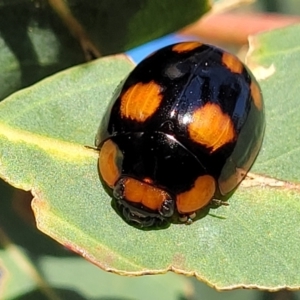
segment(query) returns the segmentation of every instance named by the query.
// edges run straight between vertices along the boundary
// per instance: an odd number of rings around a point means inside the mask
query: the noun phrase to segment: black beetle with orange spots
[[[236,188],[245,176],[256,158],[262,143],[265,124],[263,100],[260,89],[252,74],[235,56],[215,47],[195,42],[185,42],[162,48],[136,66],[119,88],[100,126],[96,139],[96,146],[100,150],[99,163],[99,171],[103,183],[112,193],[120,213],[127,222],[141,227],[160,226],[173,220],[176,215],[181,222],[191,223],[197,212],[208,205],[220,195],[225,197]]]

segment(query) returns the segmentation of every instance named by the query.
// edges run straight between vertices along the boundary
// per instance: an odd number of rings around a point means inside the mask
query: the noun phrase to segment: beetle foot
[[[193,223],[193,219],[195,219],[196,215],[196,214],[194,211],[193,213],[182,215],[179,216],[179,221],[188,225],[192,224]]]

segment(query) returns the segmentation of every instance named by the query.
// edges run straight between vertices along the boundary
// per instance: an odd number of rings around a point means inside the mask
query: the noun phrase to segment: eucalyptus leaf
[[[76,32],[79,26],[83,30],[88,40],[96,46],[102,55],[106,55],[123,52],[151,40],[176,31],[194,22],[210,9],[209,0],[190,0],[187,6],[185,0],[130,0],[101,0],[87,0],[52,1],[58,8],[49,5],[50,1],[42,0],[1,0],[0,5],[0,63],[1,67],[0,76],[0,100],[19,89],[26,87],[52,74],[85,61],[84,51],[80,41],[76,39],[82,32]],[[67,15],[72,18],[72,30],[66,26],[67,21],[62,19],[57,12],[62,6],[66,10],[61,15]]]
[[[268,71],[273,64],[275,72],[269,72],[265,79],[260,81],[265,100],[267,123],[266,136],[261,153],[252,170],[253,174],[243,183],[229,200],[230,206],[211,210],[206,216],[190,225],[174,224],[165,229],[144,231],[130,226],[119,217],[111,206],[111,199],[104,191],[100,182],[97,167],[98,152],[92,149],[97,128],[115,88],[134,66],[127,59],[121,56],[106,58],[67,70],[13,95],[0,104],[0,176],[16,187],[32,191],[35,197],[32,205],[35,212],[38,227],[43,231],[61,243],[107,271],[128,275],[156,274],[170,271],[193,276],[219,289],[229,289],[241,287],[255,287],[273,290],[287,287],[293,289],[300,288],[300,263],[298,256],[300,246],[298,225],[300,221],[299,207],[300,199],[298,182],[299,176],[299,138],[297,104],[300,87],[297,83],[300,50],[297,42],[300,25],[262,34],[252,38],[252,52],[248,59],[249,66],[255,71],[262,69]]]
[[[32,220],[33,216],[30,208],[31,194],[15,189],[0,181],[1,192],[0,198],[0,300],[31,299],[43,300],[48,299],[70,299],[74,300],[95,299],[117,299],[121,300],[138,299],[150,300],[162,298],[166,300],[182,299],[189,299],[194,293],[193,286],[188,278],[172,273],[156,276],[132,277],[123,277],[103,271],[97,267],[70,251],[36,229]],[[212,292],[209,289],[206,293]]]

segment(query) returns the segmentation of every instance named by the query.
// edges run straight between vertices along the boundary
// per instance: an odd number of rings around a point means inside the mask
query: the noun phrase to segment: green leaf
[[[258,76],[263,77],[267,76],[267,80],[261,80],[261,86],[264,92],[264,96],[266,100],[266,111],[268,119],[267,130],[265,137],[265,145],[270,147],[269,151],[264,147],[262,153],[256,163],[256,167],[260,172],[272,177],[296,182],[300,180],[300,163],[299,159],[300,151],[299,144],[300,140],[299,121],[299,113],[297,109],[299,106],[297,98],[300,90],[297,80],[299,76],[298,56],[300,51],[299,40],[297,36],[298,25],[286,28],[261,35],[253,39],[252,43],[254,48],[249,62]]]
[[[70,4],[71,9],[85,27],[88,28],[91,35],[97,43],[101,52],[105,54],[109,54],[127,50],[164,35],[178,30],[198,20],[204,14],[209,11],[211,5],[209,0],[190,0],[187,6],[185,0],[166,0],[162,1],[158,0],[146,0],[124,1],[97,1],[93,4],[87,5],[85,0],[74,5]],[[94,12],[87,15],[88,11]]]
[[[188,278],[169,273],[165,275],[128,278],[105,272],[69,251],[37,230],[28,220],[33,217],[30,213],[30,206],[31,194],[18,190],[14,190],[0,181],[1,192],[0,199],[0,294],[1,300],[20,299],[36,299],[40,300],[47,299],[70,299],[74,300],[93,299],[117,299],[121,300],[136,299],[152,300],[161,298],[170,300],[177,299],[188,299],[193,294],[193,287]]]
[[[48,1],[8,0],[1,0],[0,5],[0,63],[1,67],[0,78],[0,100],[19,89],[28,86],[49,75],[85,61],[84,54],[79,41],[75,39],[52,7],[48,5]],[[146,42],[182,28],[195,21],[210,9],[209,0],[189,0],[188,6],[184,0],[177,0],[174,6],[174,0],[147,0],[125,1],[116,0],[88,1],[83,0],[73,1],[61,1],[69,6],[73,17],[86,32],[86,34],[97,47],[103,55],[122,52]],[[59,5],[60,1],[55,2]]]
[[[296,289],[300,286],[299,262],[297,255],[299,248],[298,232],[300,195],[297,183],[299,162],[296,158],[298,151],[299,132],[296,125],[298,119],[296,110],[299,93],[295,78],[299,67],[297,58],[300,50],[296,42],[300,25],[268,33],[253,38],[251,65],[256,64],[255,70],[269,71],[269,66],[274,65],[275,73],[269,72],[269,77],[261,81],[266,107],[267,123],[266,138],[260,155],[252,171],[252,175],[243,183],[229,200],[230,206],[211,210],[208,215],[189,226],[172,224],[168,229],[146,231],[138,230],[124,223],[111,207],[111,199],[102,189],[97,170],[97,152],[83,146],[92,146],[101,117],[115,87],[133,66],[122,57],[105,58],[93,63],[74,68],[47,79],[37,85],[15,94],[0,104],[0,138],[1,176],[15,186],[25,189],[31,189],[35,197],[33,204],[39,228],[67,247],[79,253],[103,269],[121,274],[156,274],[171,270],[178,273],[192,275],[220,289],[228,289],[240,287],[257,287],[274,290],[286,287]],[[287,172],[281,156],[286,156],[285,163],[290,164]],[[282,145],[288,144],[286,153]],[[295,180],[289,183],[285,179]]]

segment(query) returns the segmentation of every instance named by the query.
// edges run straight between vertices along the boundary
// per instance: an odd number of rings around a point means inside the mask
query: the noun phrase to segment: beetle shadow
[[[142,227],[136,224],[127,222],[123,215],[118,208],[117,201],[114,197],[112,192],[106,185],[100,175],[99,167],[97,168],[100,184],[101,182],[102,187],[109,196],[110,196],[111,200],[110,204],[112,208],[115,212],[126,224],[135,228],[139,230],[146,231],[159,230],[163,230],[168,228],[172,225],[177,225],[188,226],[194,223],[199,221],[209,215],[212,217],[224,220],[227,218],[214,212],[221,206],[228,206],[230,205],[228,201],[232,196],[238,188],[241,183],[233,190],[225,196],[222,195],[218,192],[215,196],[215,201],[213,200],[205,207],[201,209],[196,213],[196,217],[193,219],[191,223],[185,223],[180,220],[180,216],[178,213],[174,213],[174,215],[161,224],[148,227]]]
[[[172,217],[168,219],[164,222],[158,225],[154,225],[149,227],[142,227],[134,223],[128,223],[118,208],[117,201],[114,197],[112,191],[108,188],[107,188],[102,179],[100,175],[99,178],[102,186],[106,193],[110,196],[111,200],[110,204],[112,208],[115,212],[127,225],[135,228],[136,229],[144,231],[163,230],[168,228],[172,225],[190,226],[194,223],[199,221],[204,218],[208,215],[215,218],[226,220],[226,217],[213,213],[221,206],[229,206],[228,200],[232,196],[236,189],[226,196],[226,197],[217,195],[217,201],[213,201],[205,207],[201,209],[196,213],[196,217],[193,219],[191,223],[185,223],[180,220],[180,215],[176,212]]]
[[[167,220],[159,224],[154,225],[149,227],[145,227],[139,226],[139,225],[132,222],[132,223],[127,222],[123,215],[118,208],[117,202],[115,198],[113,197],[111,197],[111,206],[120,218],[128,225],[135,228],[136,229],[144,231],[161,230],[166,229],[171,226],[171,222],[168,221],[170,220]]]
[[[173,216],[172,222],[171,223],[173,224],[184,225],[188,226],[193,224],[194,223],[199,221],[204,218],[208,215],[214,218],[223,219],[221,220],[225,220],[228,218],[213,212],[217,212],[217,209],[221,207],[222,206],[229,206],[230,204],[228,201],[232,196],[238,188],[238,185],[236,188],[225,196],[224,196],[219,193],[218,193],[214,196],[216,196],[208,205],[196,212],[196,217],[194,218],[193,219],[191,223],[187,223],[185,224],[181,222],[180,222],[179,218],[180,216],[178,214]]]
[[[230,204],[228,201],[233,195],[238,188],[239,184],[235,189],[230,192],[225,196],[224,196],[219,193],[217,195],[215,200],[214,202],[214,198],[208,206],[209,210],[213,210],[217,211],[217,209],[221,206],[230,206]],[[209,212],[208,214],[212,217],[226,220],[226,217],[219,215],[212,213],[214,212]]]
[[[216,203],[211,203],[205,207],[201,209],[196,213],[196,217],[193,219],[191,223],[187,222],[185,223],[179,220],[181,216],[177,213],[174,213],[174,215],[163,223],[158,225],[156,225],[149,227],[141,227],[133,223],[128,223],[122,214],[118,209],[116,201],[110,191],[107,191],[111,197],[111,206],[119,217],[128,225],[140,230],[144,231],[163,230],[168,228],[172,225],[189,226],[201,220],[209,215],[209,216],[220,219],[224,220],[228,219],[225,217],[212,212],[217,210],[220,206],[229,206],[228,199],[232,196],[223,197],[220,199],[221,203],[220,204]]]

